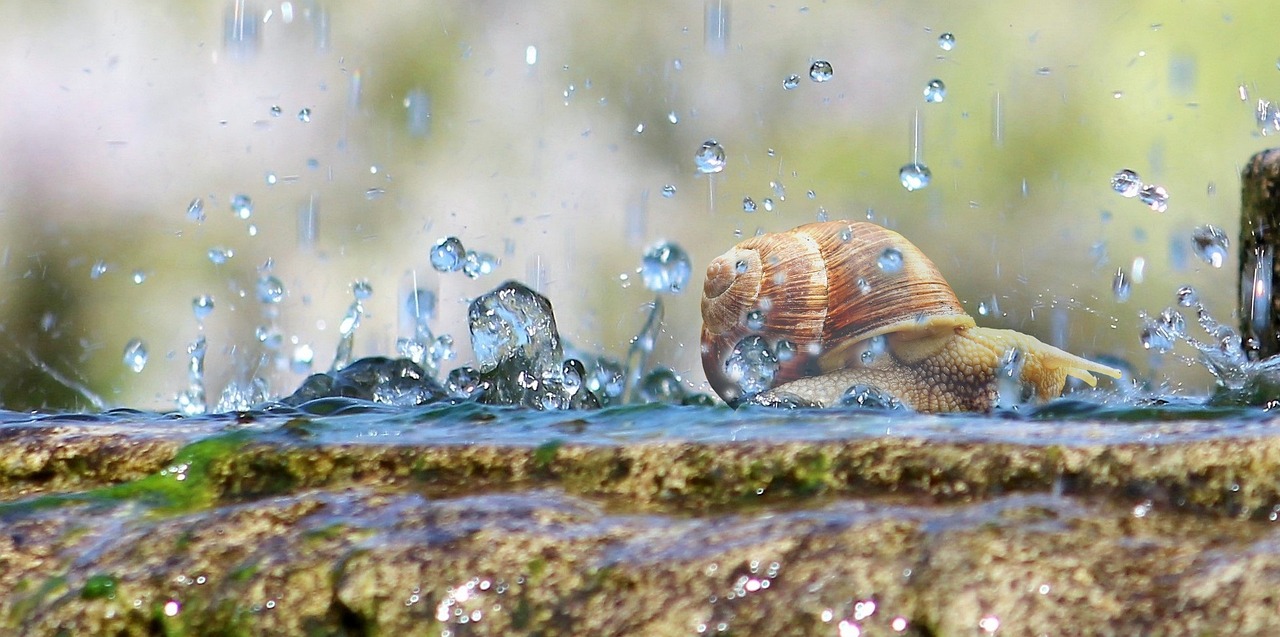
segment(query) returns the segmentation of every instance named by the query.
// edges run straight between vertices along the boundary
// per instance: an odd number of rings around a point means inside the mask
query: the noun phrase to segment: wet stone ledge
[[[1270,520],[1280,495],[1280,427],[1273,420],[1228,426],[1206,421],[1174,423],[1019,422],[931,417],[787,416],[704,408],[618,410],[588,418],[478,409],[350,416],[88,422],[52,418],[0,424],[0,632],[27,634],[545,634],[760,634],[839,635],[842,621],[866,634],[940,635],[998,633],[1265,634],[1274,626],[1274,592],[1280,584],[1280,532]]]

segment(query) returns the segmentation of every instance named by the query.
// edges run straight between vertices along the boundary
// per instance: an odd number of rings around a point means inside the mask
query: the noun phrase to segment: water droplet
[[[294,347],[290,360],[290,370],[296,374],[302,374],[306,373],[311,369],[314,359],[314,350],[312,346],[308,344],[300,344]]]
[[[809,75],[812,81],[820,83],[826,82],[832,79],[833,75],[833,69],[831,64],[825,60],[817,60],[812,63],[809,71]]]
[[[749,213],[754,213],[757,209],[756,203],[754,201],[751,197],[744,197],[742,204],[744,212]]]
[[[727,378],[736,384],[741,392],[741,397],[748,397],[759,393],[769,388],[772,384],[778,368],[778,362],[766,340],[758,335],[749,335],[737,343],[724,362],[724,368]]]
[[[562,374],[563,354],[550,302],[544,297],[516,282],[508,282],[477,298],[469,305],[468,320],[473,350],[481,372],[488,373],[503,367],[504,373],[497,374],[493,397],[506,404],[523,404],[543,408],[544,388],[545,381],[554,381],[557,387]]]
[[[927,83],[923,93],[926,102],[933,103],[939,103],[945,100],[946,92],[946,88],[944,83],[939,79],[933,79]]]
[[[425,326],[434,317],[437,303],[436,295],[430,290],[422,288],[416,288],[406,296],[404,309],[410,320],[416,324]]]
[[[250,218],[253,212],[252,202],[249,196],[242,194],[235,194],[232,199],[230,206],[232,211],[236,217],[243,220]]]
[[[258,299],[265,304],[277,304],[281,302],[285,295],[285,289],[282,282],[275,276],[269,275],[263,277],[258,280],[256,288]]]
[[[907,410],[901,401],[873,386],[861,384],[856,384],[845,390],[840,400],[840,405],[844,407],[853,407],[861,409],[890,411]]]
[[[1180,338],[1186,336],[1185,319],[1181,313],[1174,308],[1170,307],[1162,311],[1158,318],[1159,325],[1173,336]]]
[[[1178,305],[1185,307],[1191,307],[1199,303],[1199,299],[1198,294],[1194,288],[1190,286],[1181,286],[1175,294]]]
[[[793,74],[786,77],[783,83],[784,90],[793,90],[798,87],[801,79],[799,75]]]
[[[883,271],[887,273],[896,273],[901,271],[903,266],[903,254],[896,248],[890,247],[884,249],[879,256],[877,260],[877,266]]]
[[[437,241],[430,253],[430,260],[434,269],[439,272],[452,272],[460,270],[463,266],[466,254],[466,250],[458,238],[450,236]]]
[[[780,362],[785,362],[791,360],[796,355],[797,351],[796,345],[790,341],[783,339],[777,342],[775,346],[775,357]]]
[[[304,107],[298,113],[297,117],[300,122],[305,123],[309,123],[311,120],[311,109]]]
[[[144,283],[147,277],[147,273],[144,271],[139,269],[134,271],[132,275],[132,279],[135,284],[140,284]]]
[[[474,279],[486,275],[491,274],[498,264],[497,260],[493,255],[486,253],[469,250],[467,250],[462,268],[463,273],[470,278]]]
[[[646,251],[642,259],[642,278],[647,289],[657,292],[677,294],[684,290],[691,276],[691,263],[688,254],[678,245],[672,242],[663,241],[655,244]]]
[[[370,298],[374,290],[368,280],[364,279],[360,279],[352,282],[352,291],[354,299],[358,302],[366,300]]]
[[[148,359],[148,353],[147,348],[144,342],[137,338],[133,338],[126,344],[123,354],[123,363],[127,368],[136,373],[140,372],[144,369]]]
[[[207,255],[209,260],[216,265],[221,265],[225,263],[234,256],[234,251],[229,248],[216,247],[209,249]]]
[[[1166,353],[1173,350],[1175,343],[1171,335],[1164,329],[1154,321],[1148,319],[1144,323],[1139,333],[1140,341],[1144,349],[1151,350],[1161,353]]]
[[[772,198],[765,198],[762,203],[764,209],[769,212],[773,211],[774,207],[774,203]]]
[[[1111,180],[1111,185],[1114,191],[1127,198],[1131,198],[1137,196],[1143,185],[1137,173],[1128,169],[1123,169],[1114,174]]]
[[[1203,225],[1195,228],[1192,233],[1191,239],[1194,252],[1201,260],[1215,268],[1221,268],[1227,257],[1227,250],[1229,246],[1229,239],[1222,229],[1212,225]]]
[[[108,271],[109,267],[107,263],[102,260],[98,260],[91,266],[90,273],[91,280],[96,280],[103,276]]]
[[[275,172],[267,172],[265,176],[265,181],[268,186],[274,185],[278,182],[278,178]]]
[[[645,127],[643,122],[638,123],[633,132],[637,135],[642,134],[644,131]]]
[[[282,108],[278,105],[273,105],[270,109],[270,113],[272,117],[279,117],[282,113]]]
[[[1151,210],[1162,213],[1167,211],[1169,195],[1167,191],[1163,186],[1155,185],[1144,185],[1139,192],[1139,199],[1145,204],[1149,206]]]
[[[770,181],[770,187],[778,201],[785,201],[786,197],[786,193],[784,185],[779,181]]]
[[[708,174],[721,172],[725,166],[725,152],[722,146],[714,139],[709,139],[702,144],[695,155],[695,162],[698,172]]]
[[[677,112],[673,110],[668,113],[667,119],[670,123],[674,125],[679,123],[679,118]]]
[[[902,166],[899,172],[899,178],[902,185],[909,191],[914,191],[922,189],[928,186],[931,180],[931,172],[928,167],[921,163],[915,162]]]
[[[192,304],[193,313],[198,322],[203,322],[214,309],[214,299],[209,295],[202,295],[193,299]]]
[[[189,203],[186,214],[189,220],[199,223],[203,222],[206,217],[204,211],[204,203],[201,197],[196,197]]]
[[[757,308],[746,313],[744,317],[744,323],[747,328],[751,330],[756,331],[763,329],[765,322],[764,313]]]
[[[673,197],[676,193],[676,186],[669,184],[663,186],[661,192],[663,197],[668,199]]]
[[[942,50],[947,51],[953,50],[956,44],[956,38],[951,32],[943,32],[938,38],[937,44]]]
[[[1131,286],[1129,278],[1123,268],[1119,268],[1113,278],[1112,289],[1114,298],[1120,302],[1125,302],[1130,298],[1131,292]]]

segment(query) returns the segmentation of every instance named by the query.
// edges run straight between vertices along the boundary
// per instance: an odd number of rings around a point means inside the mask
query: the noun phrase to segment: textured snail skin
[[[933,263],[901,235],[867,222],[833,221],[805,225],[783,233],[769,234],[747,239],[713,261],[708,268],[702,303],[702,347],[704,368],[712,388],[731,405],[744,398],[724,365],[735,344],[751,334],[763,337],[772,348],[785,339],[797,354],[780,363],[772,387],[756,397],[766,403],[784,395],[822,406],[838,405],[847,389],[854,385],[870,386],[924,412],[991,410],[998,397],[997,371],[1003,358],[1015,351],[1023,358],[1018,382],[1042,401],[1060,395],[1068,375],[1094,386],[1093,372],[1119,378],[1120,371],[1071,354],[1015,331],[977,327]],[[883,268],[880,259],[888,248],[901,256],[901,268]]]

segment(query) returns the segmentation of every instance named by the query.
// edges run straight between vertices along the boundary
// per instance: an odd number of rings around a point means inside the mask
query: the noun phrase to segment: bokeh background
[[[1216,270],[1191,251],[1192,228],[1215,223],[1236,241],[1240,168],[1251,154],[1273,143],[1254,118],[1258,100],[1280,97],[1279,4],[1249,0],[1209,3],[699,2],[484,1],[204,2],[158,0],[1,1],[0,17],[0,404],[10,409],[124,406],[169,410],[186,383],[186,349],[199,332],[191,299],[210,294],[216,308],[204,322],[211,401],[230,383],[262,375],[276,394],[289,393],[303,376],[288,360],[310,346],[316,372],[329,367],[354,280],[366,279],[374,290],[356,340],[356,355],[389,354],[405,329],[397,306],[414,282],[440,295],[436,332],[454,334],[460,349],[450,366],[468,362],[465,303],[508,277],[522,279],[552,299],[563,335],[579,347],[623,357],[653,298],[636,275],[643,250],[661,238],[683,245],[695,264],[691,290],[666,299],[666,323],[654,360],[674,367],[692,388],[706,388],[697,355],[698,299],[703,264],[745,235],[783,229],[821,217],[869,218],[902,231],[933,257],[981,324],[1017,328],[1080,353],[1118,355],[1173,391],[1204,392],[1210,377],[1175,356],[1154,356],[1139,343],[1140,314],[1163,310],[1180,284],[1194,285],[1216,317],[1230,321],[1236,308],[1234,255]],[[430,269],[428,247],[446,234],[502,260],[494,274],[474,280]],[[1110,176],[1123,167],[1169,190],[1169,209],[1161,215],[1110,190]],[[273,318],[254,290],[267,261],[288,292]],[[719,175],[697,174],[693,153],[709,138],[724,145],[728,163]],[[908,193],[897,173],[916,154],[933,172],[929,187]],[[135,373],[121,361],[126,344],[137,337],[150,351],[145,368]],[[943,103],[925,103],[924,85],[937,77],[948,87]],[[807,69],[818,58],[832,63],[831,81],[811,82]],[[284,339],[274,352],[254,334],[270,322]],[[1122,267],[1133,283],[1127,300],[1113,294],[1113,278]],[[230,210],[236,193],[251,197],[254,212],[243,220]],[[199,197],[206,220],[191,220],[187,206]],[[211,262],[210,249],[232,250],[225,264]],[[937,45],[943,32],[955,34],[954,50]],[[802,78],[793,91],[782,86],[791,73]]]

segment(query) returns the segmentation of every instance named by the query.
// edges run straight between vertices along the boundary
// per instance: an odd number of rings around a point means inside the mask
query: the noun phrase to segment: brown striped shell
[[[755,333],[763,337],[774,351],[783,340],[795,351],[789,358],[782,356],[771,386],[856,365],[869,340],[881,335],[909,341],[913,334],[936,334],[938,330],[975,325],[935,266],[917,247],[895,232],[867,222],[833,221],[805,225],[783,233],[765,234],[744,241],[710,262],[701,303],[703,326],[701,339],[704,370],[715,392],[732,404],[742,395],[737,383],[726,374],[725,360],[741,340]],[[892,250],[901,256],[901,267],[894,267]]]

